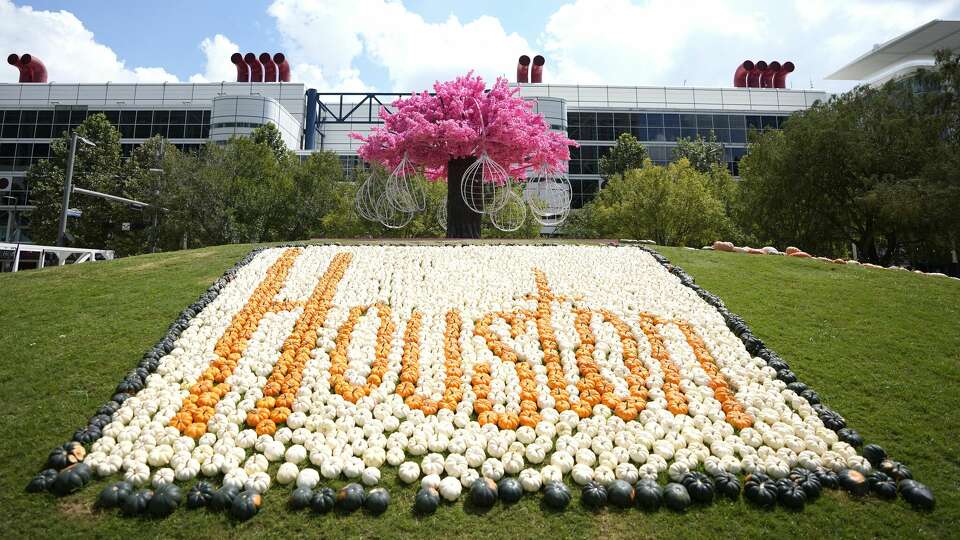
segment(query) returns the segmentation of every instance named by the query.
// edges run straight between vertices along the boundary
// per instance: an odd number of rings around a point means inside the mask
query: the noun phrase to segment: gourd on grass
[[[491,478],[482,477],[473,482],[470,489],[469,496],[470,503],[475,507],[480,508],[489,508],[493,506],[497,499],[497,485]]]
[[[389,492],[384,488],[378,487],[370,490],[366,495],[364,499],[364,507],[366,511],[373,515],[379,515],[384,513],[389,506],[390,498]]]
[[[233,500],[230,507],[230,515],[236,519],[243,521],[249,520],[257,514],[262,504],[262,499],[260,494],[256,491],[251,490],[247,490],[238,494]]]
[[[188,492],[186,504],[188,508],[194,509],[208,506],[210,503],[216,491],[212,485],[205,481],[201,481],[194,484]]]
[[[581,502],[587,508],[595,510],[603,508],[606,504],[608,499],[608,494],[606,488],[598,482],[591,481],[584,485],[581,491]]]
[[[845,469],[838,474],[839,485],[845,490],[853,496],[859,497],[866,496],[869,492],[869,487],[863,474],[858,471],[851,469]]]
[[[43,470],[31,479],[31,480],[26,487],[26,492],[36,493],[50,490],[58,475],[58,471],[53,468],[49,468]]]
[[[686,474],[682,477],[681,482],[688,492],[692,501],[703,504],[708,504],[713,501],[714,493],[714,486],[712,480],[705,474],[698,472],[691,472]]]
[[[663,495],[663,501],[666,507],[675,511],[681,512],[687,509],[691,503],[691,498],[685,486],[679,483],[670,483],[664,488]]]
[[[293,490],[288,501],[288,506],[293,510],[301,510],[310,506],[314,493],[310,488],[304,487],[300,487]]]
[[[363,488],[360,484],[354,483],[349,483],[338,491],[336,497],[336,509],[342,512],[347,513],[353,512],[363,506],[365,493]]]
[[[646,511],[655,511],[659,509],[662,503],[663,494],[663,490],[655,480],[645,479],[637,482],[634,487],[635,491],[635,500],[639,508]]]
[[[629,508],[633,506],[635,497],[635,492],[633,486],[629,483],[623,480],[614,480],[607,488],[609,502],[613,505],[620,508]]]
[[[414,502],[414,509],[417,514],[432,514],[437,508],[440,502],[440,497],[439,493],[436,489],[428,487],[423,487],[416,494]]]
[[[130,517],[143,514],[146,510],[153,496],[153,490],[143,489],[130,494],[124,498],[120,508],[123,515]]]
[[[209,508],[213,511],[220,512],[228,510],[231,506],[234,499],[241,492],[238,488],[231,486],[223,486],[213,494],[209,502]]]
[[[715,489],[718,494],[731,500],[736,500],[740,497],[741,485],[739,479],[734,475],[727,472],[722,472],[714,477],[714,483]]]
[[[310,503],[311,509],[315,512],[322,514],[328,513],[334,509],[336,502],[336,493],[332,488],[326,487],[321,487],[313,493]]]
[[[104,509],[119,507],[122,503],[124,498],[134,492],[133,486],[129,482],[121,481],[106,486],[100,493],[97,498],[96,507]]]
[[[544,503],[550,508],[554,510],[564,510],[568,505],[571,499],[571,495],[569,489],[561,482],[547,482],[544,486]]]
[[[497,490],[500,500],[508,504],[517,503],[523,496],[523,488],[519,480],[514,477],[503,477],[497,484]]]
[[[183,497],[181,489],[176,485],[171,483],[163,485],[156,489],[148,505],[148,512],[151,517],[160,518],[166,517],[173,513],[180,505]]]

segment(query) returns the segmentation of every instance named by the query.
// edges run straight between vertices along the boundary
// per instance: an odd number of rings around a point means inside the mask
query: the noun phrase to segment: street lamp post
[[[160,190],[160,186],[164,170],[160,168],[152,168],[148,170],[151,173],[157,174],[157,183],[155,184],[153,210],[153,236],[152,240],[151,253],[156,253],[159,233],[158,226],[160,208],[159,204]]]
[[[57,240],[57,246],[62,247],[65,245],[66,237],[67,213],[72,189],[72,179],[73,175],[75,158],[78,141],[91,146],[97,145],[74,132],[71,135],[70,149],[67,161],[67,166],[64,181],[64,189],[61,212],[59,222]]]

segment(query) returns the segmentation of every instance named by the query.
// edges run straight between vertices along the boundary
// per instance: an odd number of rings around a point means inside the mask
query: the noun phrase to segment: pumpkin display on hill
[[[741,492],[751,505],[795,509],[834,502],[818,496],[822,489],[841,488],[853,495],[892,499],[898,494],[917,510],[934,508],[934,494],[879,445],[868,443],[802,379],[803,374],[769,348],[717,298],[660,255],[633,245],[535,245],[355,246],[321,245],[264,248],[251,252],[190,305],[67,442],[54,448],[26,491],[69,496],[97,477],[124,479],[103,490],[98,506],[136,515],[167,516],[178,508],[189,485],[185,504],[248,519],[260,511],[261,497],[275,483],[288,488],[290,509],[350,513],[365,507],[367,516],[393,511],[380,471],[393,466],[401,483],[420,487],[412,503],[417,514],[432,514],[442,502],[466,498],[476,509],[517,502],[527,493],[539,492],[545,509],[565,510],[571,499],[569,486],[579,485],[584,507],[695,510],[720,498],[736,500]],[[673,480],[664,488],[657,484],[658,477]]]

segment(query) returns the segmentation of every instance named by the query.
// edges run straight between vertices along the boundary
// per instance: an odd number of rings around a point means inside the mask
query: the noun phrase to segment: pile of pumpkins
[[[865,445],[857,432],[847,426],[843,417],[821,404],[817,393],[799,381],[784,361],[755,337],[742,319],[728,311],[720,299],[695,284],[692,278],[656,252],[650,251],[651,255],[671,273],[721,314],[730,330],[742,341],[750,354],[764,359],[788,388],[810,403],[826,427],[836,432],[840,440],[862,449],[863,457],[874,469],[867,475],[851,469],[836,473],[825,470],[793,469],[786,478],[773,479],[762,473],[747,475],[742,486],[736,476],[725,472],[712,477],[692,471],[664,487],[651,480],[641,480],[633,485],[620,479],[606,484],[590,482],[583,487],[581,501],[589,508],[600,508],[608,504],[620,507],[638,506],[653,511],[661,506],[680,511],[695,503],[709,503],[716,495],[737,499],[741,491],[747,501],[761,507],[781,506],[798,510],[819,495],[821,488],[842,488],[857,497],[872,493],[881,498],[892,499],[899,495],[916,509],[933,509],[935,502],[930,489],[913,479],[908,468],[890,459],[879,445]],[[93,476],[91,467],[83,462],[86,452],[84,446],[102,437],[101,429],[127,398],[142,390],[147,375],[156,371],[160,358],[169,353],[187,323],[218,295],[239,269],[255,257],[255,250],[222,277],[177,319],[166,335],[120,383],[113,398],[99,409],[88,424],[74,433],[74,440],[52,449],[45,468],[29,482],[27,492],[51,492],[59,497],[75,492],[87,485]],[[326,487],[300,486],[291,496],[291,508],[311,508],[318,512],[340,511],[351,512],[363,507],[373,516],[385,512],[391,499],[386,489],[376,488],[367,492],[358,484],[349,484],[338,492]],[[182,489],[172,483],[138,491],[128,482],[118,482],[103,489],[97,504],[104,508],[118,507],[126,515],[166,516],[177,509],[183,501]],[[186,495],[187,507],[205,506],[218,511],[228,511],[238,519],[248,519],[257,514],[261,504],[260,491],[230,487],[217,489],[205,482],[197,482]],[[523,485],[514,477],[503,477],[498,482],[482,477],[471,484],[467,492],[468,503],[478,508],[488,508],[498,500],[507,503],[517,502],[523,495]],[[435,485],[423,485],[415,497],[415,512],[424,513],[434,512],[442,499],[455,500],[461,495],[461,481],[449,476]],[[566,508],[571,498],[570,490],[561,481],[544,482],[542,489],[545,506],[558,510]]]

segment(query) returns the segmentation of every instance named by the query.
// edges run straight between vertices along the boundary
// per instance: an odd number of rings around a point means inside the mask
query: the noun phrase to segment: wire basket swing
[[[507,170],[490,157],[485,148],[485,124],[479,101],[474,98],[480,121],[480,141],[478,147],[480,155],[464,172],[461,178],[461,194],[467,207],[476,213],[485,214],[495,212],[503,207],[508,201],[508,197],[512,192],[512,182]]]
[[[534,219],[544,226],[555,226],[560,224],[568,217],[572,199],[572,188],[569,180],[564,173],[549,171],[542,169],[534,176],[528,178],[523,188],[523,199],[529,207]]]
[[[405,153],[400,162],[392,171],[385,184],[385,191],[388,203],[399,212],[420,212],[426,209],[427,198],[425,189],[412,164]]]
[[[491,222],[498,230],[505,232],[512,232],[521,228],[526,220],[527,208],[522,198],[512,190],[508,192],[506,203],[499,209],[489,214]]]
[[[358,188],[355,195],[355,208],[359,216],[368,221],[380,221],[377,206],[380,196],[383,192],[384,179],[382,170],[376,167],[371,167],[370,172]]]

